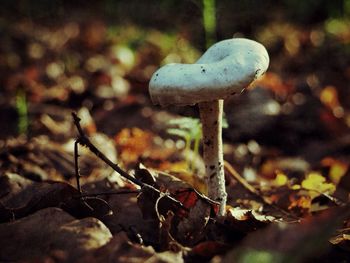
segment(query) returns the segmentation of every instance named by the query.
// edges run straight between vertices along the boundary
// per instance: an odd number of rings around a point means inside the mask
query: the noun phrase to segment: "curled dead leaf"
[[[108,204],[103,200],[99,198],[89,198],[82,199],[77,189],[67,183],[59,182],[45,182],[37,183],[33,182],[33,183],[22,189],[7,196],[9,197],[0,199],[0,222],[6,222],[10,220],[24,217],[41,209],[49,207],[56,207],[61,208],[67,212],[79,218],[90,216],[101,218],[110,214],[111,212]]]

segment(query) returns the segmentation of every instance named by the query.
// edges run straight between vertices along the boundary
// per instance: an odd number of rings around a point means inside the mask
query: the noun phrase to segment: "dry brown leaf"
[[[180,252],[174,252],[168,251],[160,253],[156,253],[153,248],[149,247],[145,247],[137,244],[130,243],[125,233],[120,233],[114,236],[109,243],[95,251],[88,253],[82,258],[81,257],[80,262],[110,262],[133,263],[141,263],[145,262],[154,263],[158,262],[163,263],[183,262],[182,253]]]
[[[62,210],[57,208],[45,208],[29,216],[13,222],[0,225],[0,261],[6,261],[27,260],[35,258],[40,258],[56,251],[64,251],[67,257],[66,260],[72,260],[77,259],[88,251],[96,249],[104,245],[110,240],[112,236],[108,229],[98,220],[94,218],[86,218],[82,220],[77,220]]]
[[[329,209],[325,212],[317,216],[310,217],[297,224],[287,224],[285,223],[273,224],[268,227],[251,234],[237,247],[226,255],[222,262],[232,262],[233,259],[238,260],[235,262],[254,262],[262,257],[266,258],[268,262],[304,262],[314,256],[318,257],[327,252],[330,247],[328,240],[337,228],[341,225],[343,220],[349,215],[349,211],[347,207],[333,209]]]
[[[59,182],[34,182],[15,194],[13,193],[7,198],[0,200],[0,222],[6,222],[12,219],[16,219],[21,218],[44,208],[51,207],[58,207],[63,209],[73,215],[80,218],[88,216],[94,216],[100,218],[102,218],[110,214],[110,209],[107,203],[103,200],[99,198],[93,198],[83,199],[79,198],[80,195],[77,189],[67,183]]]
[[[150,182],[153,180],[153,185],[167,192],[177,200],[180,201],[184,208],[181,209],[162,196],[152,196],[152,193],[144,192],[138,197],[138,203],[143,213],[144,218],[153,218],[154,222],[161,221],[160,215],[168,219],[168,211],[172,211],[173,215],[171,222],[171,236],[180,243],[187,246],[192,246],[198,242],[203,237],[205,228],[211,216],[215,216],[218,209],[218,204],[209,199],[194,189],[187,183],[175,177],[165,173],[154,173],[144,167],[140,167],[136,172],[136,176]]]

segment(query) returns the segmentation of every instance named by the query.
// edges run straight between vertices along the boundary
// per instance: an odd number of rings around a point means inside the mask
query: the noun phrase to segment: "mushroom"
[[[224,215],[227,197],[225,185],[222,138],[222,127],[223,99],[227,98],[236,93],[240,93],[267,70],[269,62],[269,56],[264,46],[259,43],[252,40],[241,38],[222,40],[212,46],[193,64],[186,64],[174,63],[163,66],[154,73],[150,81],[149,88],[150,95],[154,104],[158,104],[162,106],[173,105],[191,105],[198,104],[200,113],[200,118],[202,123],[203,143],[203,158],[205,163],[208,186],[208,196],[215,201],[220,203],[219,215]]]

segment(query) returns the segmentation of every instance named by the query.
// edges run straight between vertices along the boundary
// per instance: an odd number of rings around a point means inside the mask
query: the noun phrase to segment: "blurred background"
[[[271,65],[266,75],[254,84],[255,88],[226,101],[225,109],[228,126],[224,131],[225,149],[225,158],[239,168],[246,177],[258,175],[275,178],[277,170],[294,170],[290,173],[303,173],[311,167],[323,167],[321,161],[330,156],[342,161],[348,157],[350,142],[349,132],[350,120],[350,0],[322,0],[295,1],[291,0],[246,0],[242,1],[214,0],[115,1],[111,0],[91,1],[42,0],[38,1],[20,0],[16,1],[2,0],[0,14],[0,138],[4,141],[21,135],[26,140],[44,135],[61,144],[74,137],[75,133],[70,114],[73,110],[78,112],[90,134],[101,132],[109,137],[121,156],[125,150],[129,155],[122,160],[129,163],[152,158],[150,165],[159,168],[168,155],[150,149],[151,145],[144,143],[151,138],[152,143],[163,149],[185,149],[191,142],[191,132],[169,132],[169,120],[183,116],[198,118],[197,107],[171,107],[164,109],[151,105],[148,93],[148,82],[154,71],[162,65],[170,62],[193,63],[213,42],[232,37],[248,37],[264,44],[270,55]],[[194,130],[197,124],[192,121],[190,130]],[[295,158],[281,163],[280,158]],[[177,126],[177,130],[188,129]]]

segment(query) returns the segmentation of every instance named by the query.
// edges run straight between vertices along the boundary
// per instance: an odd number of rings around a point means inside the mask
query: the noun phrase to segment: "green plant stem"
[[[16,97],[16,108],[18,115],[18,124],[17,126],[19,135],[20,134],[27,134],[28,130],[29,121],[28,120],[28,110],[26,96],[25,91],[24,93],[23,89],[19,89],[17,92]]]
[[[205,33],[206,43],[206,47],[209,48],[216,40],[216,35],[215,37],[216,31],[216,0],[202,0],[203,8],[202,12],[203,20],[203,24]]]

